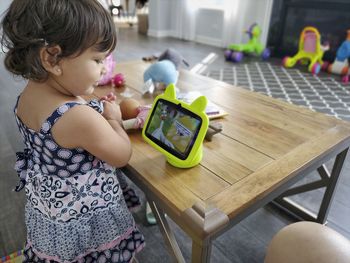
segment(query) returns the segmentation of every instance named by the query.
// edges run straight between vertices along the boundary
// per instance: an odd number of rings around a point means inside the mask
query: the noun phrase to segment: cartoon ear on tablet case
[[[156,97],[153,104],[142,131],[142,135],[145,141],[165,155],[169,163],[174,166],[182,168],[188,168],[196,165],[201,161],[203,152],[202,146],[204,137],[207,132],[209,120],[205,112],[207,101],[206,97],[200,96],[190,104],[184,102],[176,99],[175,86],[171,83],[166,89],[164,93]]]

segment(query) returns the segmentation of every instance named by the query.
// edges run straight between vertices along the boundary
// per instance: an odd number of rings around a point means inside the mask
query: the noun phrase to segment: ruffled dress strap
[[[24,150],[21,152],[16,152],[16,162],[14,168],[18,174],[19,180],[17,184],[13,190],[17,192],[21,191],[24,187],[26,183],[27,171],[28,168],[32,168],[33,167],[33,163],[30,157],[32,153],[32,150],[27,146],[26,146]],[[17,115],[17,109],[19,101],[21,94],[17,96],[17,97],[15,105],[13,109],[15,117],[19,130],[23,137],[26,144],[27,145],[28,137],[28,134],[26,134],[24,125],[22,123]]]
[[[21,95],[17,96],[16,102],[13,110],[15,114],[16,114],[19,101]]]
[[[103,103],[104,102],[94,99],[90,101],[86,104],[96,110],[98,112],[102,114],[104,110]]]
[[[78,102],[68,102],[58,107],[44,122],[41,127],[40,132],[44,134],[48,134],[53,126],[59,119],[59,118],[63,116],[65,112],[77,105],[84,105],[84,103]],[[103,103],[96,100],[93,100],[85,104],[91,107],[100,113],[104,112],[103,111]]]
[[[15,117],[16,122],[18,126],[20,132],[25,140],[28,139],[26,135],[24,130],[24,126],[21,122],[18,116],[17,115],[17,110],[19,101],[21,94],[17,96],[16,102],[14,107],[13,110]]]

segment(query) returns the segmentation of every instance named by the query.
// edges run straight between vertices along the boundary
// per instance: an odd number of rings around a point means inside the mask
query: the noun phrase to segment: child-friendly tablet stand
[[[145,141],[165,155],[169,163],[176,167],[183,168],[187,168],[195,166],[201,161],[203,153],[203,140],[208,129],[209,120],[205,112],[207,101],[206,96],[200,96],[190,104],[188,104],[176,98],[175,86],[171,84],[167,86],[164,94],[158,95],[155,99],[142,131],[142,135]]]

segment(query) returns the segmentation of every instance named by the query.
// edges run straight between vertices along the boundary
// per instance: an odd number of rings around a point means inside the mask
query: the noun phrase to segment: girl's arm
[[[80,147],[86,150],[99,159],[104,161],[113,166],[118,167],[122,167],[127,164],[131,156],[131,145],[128,137],[124,130],[121,126],[117,116],[113,110],[110,116],[103,116],[99,113],[90,107],[85,105],[79,105],[72,108],[61,117],[52,128],[52,134],[57,143],[62,147],[67,148],[75,148]]]

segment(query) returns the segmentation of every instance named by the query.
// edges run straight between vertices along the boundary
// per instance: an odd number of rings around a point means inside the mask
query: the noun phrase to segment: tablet
[[[201,161],[203,153],[202,144],[207,131],[209,122],[208,117],[205,113],[207,102],[205,95],[199,97],[189,104],[183,101],[176,99],[175,86],[171,83],[166,89],[164,94],[158,95],[155,99],[146,120],[142,131],[142,135],[145,141],[166,156],[167,160],[171,165],[182,168],[187,168],[195,166]]]
[[[151,113],[146,127],[145,134],[149,139],[169,152],[180,159],[185,161],[193,147],[194,143],[196,140],[202,124],[202,119],[197,115],[183,107],[182,107],[181,103],[175,104],[169,101],[162,99],[158,99]]]

